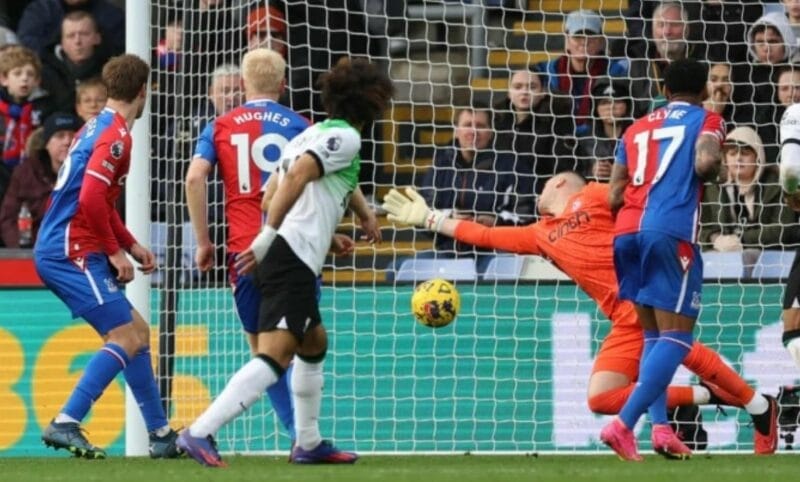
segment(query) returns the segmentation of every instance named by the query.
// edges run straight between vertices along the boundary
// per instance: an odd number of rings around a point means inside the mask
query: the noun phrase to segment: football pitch
[[[799,459],[793,453],[767,457],[757,457],[749,455],[696,455],[691,461],[668,461],[647,453],[643,463],[623,463],[612,455],[594,456],[557,455],[527,456],[365,456],[353,466],[290,466],[283,457],[227,456],[228,469],[207,469],[188,459],[151,461],[145,458],[111,458],[106,460],[92,461],[68,458],[0,458],[0,480],[4,481],[147,482],[199,482],[203,481],[244,482],[249,481],[268,482],[287,481],[358,482],[363,481],[454,482],[573,481],[577,480],[606,481],[682,482],[697,481],[778,481],[793,480],[797,473]]]

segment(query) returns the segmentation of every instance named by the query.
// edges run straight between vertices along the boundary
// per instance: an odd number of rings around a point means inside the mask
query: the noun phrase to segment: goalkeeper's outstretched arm
[[[522,254],[539,254],[540,250],[535,236],[531,231],[535,229],[535,225],[520,227],[511,226],[507,227],[488,227],[475,222],[450,218],[446,212],[430,209],[423,198],[414,189],[409,187],[405,189],[405,194],[393,188],[384,199],[383,207],[388,213],[388,219],[396,223],[421,227],[475,246]]]

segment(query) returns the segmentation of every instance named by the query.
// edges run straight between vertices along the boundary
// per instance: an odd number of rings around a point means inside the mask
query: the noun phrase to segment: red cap
[[[273,6],[261,7],[251,12],[248,16],[248,38],[259,32],[272,31],[277,31],[282,33],[286,33],[286,23],[284,14],[277,8]]]

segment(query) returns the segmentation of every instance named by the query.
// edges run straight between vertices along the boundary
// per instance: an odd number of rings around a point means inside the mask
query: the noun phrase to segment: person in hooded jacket
[[[701,218],[700,243],[703,249],[722,252],[741,251],[745,249],[776,249],[800,245],[800,226],[795,221],[795,213],[783,203],[783,193],[779,181],[779,175],[775,167],[765,165],[765,153],[761,139],[752,127],[737,127],[727,135],[724,146],[724,161],[728,171],[728,181],[719,185],[707,185],[702,205]]]
[[[580,161],[582,174],[587,178],[605,182],[609,180],[614,160],[618,142],[627,128],[633,121],[633,102],[630,94],[629,83],[623,79],[601,79],[595,86],[592,92],[593,106],[593,122],[590,135],[578,139],[578,154]]]
[[[757,121],[756,114],[759,110],[772,105],[775,94],[774,79],[777,72],[781,67],[796,60],[797,48],[797,41],[785,15],[776,11],[762,16],[754,23],[748,32],[747,39],[750,61],[734,65],[732,76],[734,85],[733,102],[735,107],[733,117],[735,124],[751,124]]]

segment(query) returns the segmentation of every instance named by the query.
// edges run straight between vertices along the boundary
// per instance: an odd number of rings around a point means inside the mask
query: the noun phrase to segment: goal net
[[[362,188],[376,208],[391,186],[422,185],[435,162],[443,162],[456,145],[455,125],[463,108],[471,108],[476,123],[488,111],[491,137],[478,160],[501,154],[534,163],[524,174],[527,192],[509,191],[495,178],[488,187],[483,176],[493,165],[454,161],[436,168],[450,175],[429,193],[449,197],[455,214],[513,223],[534,220],[533,191],[558,169],[576,169],[602,179],[604,161],[613,157],[613,144],[598,112],[602,99],[620,100],[625,110],[617,124],[660,103],[660,64],[649,47],[635,56],[654,30],[652,9],[631,14],[627,0],[433,1],[326,0],[273,2],[265,13],[252,13],[267,2],[153,0],[153,39],[160,42],[156,50],[152,108],[151,202],[152,244],[164,268],[154,277],[151,304],[160,388],[176,425],[189,426],[250,355],[226,279],[222,197],[216,177],[209,191],[210,230],[219,250],[215,269],[201,276],[193,266],[194,243],[185,204],[183,179],[198,135],[214,115],[243,101],[236,68],[245,50],[257,44],[285,51],[289,67],[284,102],[315,121],[325,118],[314,81],[342,55],[367,56],[388,70],[398,92],[384,117],[364,132]],[[592,363],[610,322],[575,284],[541,258],[469,251],[452,261],[453,250],[420,230],[396,227],[379,211],[384,241],[376,246],[359,243],[353,256],[329,258],[324,267],[321,312],[330,337],[321,418],[321,433],[343,448],[366,452],[519,452],[603,450],[596,437],[607,418],[590,413],[585,397]],[[765,249],[742,239],[742,250],[710,253],[696,338],[714,348],[759,391],[772,394],[797,380],[797,370],[781,345],[781,278],[785,277],[795,251],[780,233]],[[714,2],[698,2],[657,28],[663,31],[685,21],[688,28],[663,45],[694,50],[709,44],[705,57],[730,63],[720,74],[722,111],[730,126],[757,125],[765,147],[759,173],[776,165],[779,92],[765,100],[755,87],[783,82],[800,89],[800,78],[756,80],[745,32],[766,11],[762,4],[717,12]],[[287,451],[291,443],[265,398],[218,434],[222,451],[244,453]],[[415,283],[433,277],[456,279],[462,308],[455,323],[435,331],[414,322],[409,301]],[[700,409],[710,449],[752,451],[752,429],[745,411],[707,406]],[[558,75],[565,50],[594,49],[587,74]],[[529,100],[533,121],[518,117],[507,97],[510,87]],[[747,202],[735,203],[733,236],[748,228]],[[358,221],[348,214],[339,231],[358,237]],[[784,234],[792,226],[772,217],[767,227]],[[776,209],[780,196],[764,203],[756,196],[755,207]],[[696,382],[683,368],[675,381]],[[516,122],[528,122],[527,133],[514,130]],[[731,206],[712,199],[718,213]],[[649,436],[641,435],[642,448],[649,448]],[[595,11],[570,17],[579,8]]]

